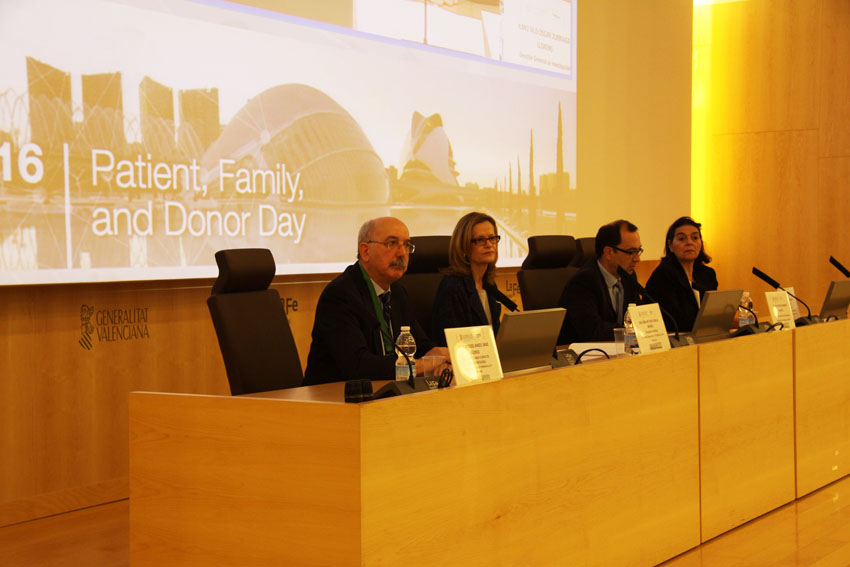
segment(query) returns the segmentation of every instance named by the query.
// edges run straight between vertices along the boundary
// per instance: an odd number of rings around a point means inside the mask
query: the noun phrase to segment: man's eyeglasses
[[[394,250],[400,248],[404,248],[408,254],[414,253],[415,249],[415,245],[410,241],[401,241],[397,239],[392,238],[385,241],[364,241],[369,244],[373,243],[376,244],[380,244],[384,246],[389,250]]]
[[[622,249],[616,246],[612,246],[613,249],[622,253],[632,256],[640,255],[645,251],[642,247],[635,249]]]
[[[495,245],[500,242],[500,235],[495,235],[487,237],[479,237],[471,239],[472,244],[479,246],[484,246],[486,242]]]

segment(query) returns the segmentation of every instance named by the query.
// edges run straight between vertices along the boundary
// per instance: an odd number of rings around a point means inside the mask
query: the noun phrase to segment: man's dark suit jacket
[[[715,271],[711,268],[701,263],[695,263],[693,270],[693,288],[689,282],[683,267],[674,256],[666,256],[661,261],[658,267],[654,270],[647,283],[646,288],[647,293],[663,308],[670,313],[677,323],[679,332],[691,331],[699,308],[692,289],[697,289],[702,299],[706,291],[718,289],[718,284]]]
[[[593,342],[612,341],[614,337],[613,330],[618,326],[616,307],[612,305],[609,292],[597,261],[591,261],[582,268],[570,281],[565,288],[558,304],[567,310],[558,343],[565,344],[576,342]],[[623,279],[624,295],[624,312],[630,303],[639,303],[638,292],[631,279]]]
[[[356,379],[393,380],[395,375],[395,353],[383,354],[380,327],[371,296],[371,292],[357,262],[329,283],[323,291],[317,304],[312,334],[312,341],[303,383],[309,385]],[[397,336],[402,326],[410,326],[417,348],[415,357],[419,358],[435,346],[418,323],[403,286],[393,283],[391,287],[391,313],[393,334]]]
[[[431,337],[441,346],[446,346],[446,342],[444,330],[450,328],[485,325],[489,324],[481,301],[472,276],[449,274],[441,280],[432,309]],[[500,291],[494,283],[484,281],[484,289],[486,290],[494,334],[498,334],[501,311],[501,304],[505,304],[510,310],[516,310],[516,305]]]

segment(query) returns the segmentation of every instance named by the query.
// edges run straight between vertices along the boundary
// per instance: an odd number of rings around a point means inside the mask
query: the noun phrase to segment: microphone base
[[[734,337],[750,335],[765,332],[769,330],[771,325],[765,322],[755,324],[749,324],[742,327],[733,332],[731,336]]]
[[[671,348],[676,348],[694,345],[696,344],[692,336],[678,336],[680,337],[673,336],[669,337]]]
[[[810,317],[800,317],[795,320],[795,326],[799,327],[814,324],[821,323],[819,316],[814,315]]]
[[[438,389],[439,381],[435,378],[424,378],[420,377],[413,380],[413,385],[407,380],[390,382],[382,387],[373,394],[373,399],[379,399],[401,395]]]

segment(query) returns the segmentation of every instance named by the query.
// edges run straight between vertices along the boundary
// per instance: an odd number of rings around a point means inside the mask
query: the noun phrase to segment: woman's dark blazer
[[[467,276],[452,274],[448,274],[441,280],[432,309],[431,328],[430,337],[440,346],[446,346],[445,329],[451,328],[484,325],[489,324],[471,274]],[[511,310],[516,310],[517,306],[499,290],[495,284],[485,281],[484,288],[487,292],[488,301],[494,334],[498,333],[501,310],[501,304],[505,304]]]
[[[695,263],[693,269],[693,287],[691,287],[684,269],[674,256],[665,256],[661,261],[659,265],[653,272],[646,285],[646,290],[650,296],[658,302],[660,306],[670,313],[677,323],[679,332],[691,331],[699,308],[692,289],[698,290],[701,301],[706,291],[714,290],[718,288],[715,270],[701,263]]]

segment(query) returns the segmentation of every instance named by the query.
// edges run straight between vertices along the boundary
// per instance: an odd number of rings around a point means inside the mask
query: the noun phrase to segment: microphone
[[[488,287],[488,291],[491,291],[494,295],[497,301],[502,304],[506,307],[511,311],[518,311],[518,307],[516,303],[499,290],[494,284],[492,287]]]
[[[783,288],[778,282],[760,270],[755,267],[752,268],[752,273],[772,287],[783,291],[802,304],[803,304],[807,311],[807,317],[800,317],[795,320],[795,325],[802,326],[820,322],[819,318],[812,316],[809,306],[803,301]]]
[[[642,298],[650,303],[654,303],[658,304],[662,316],[666,315],[666,318],[671,322],[674,329],[674,337],[669,338],[670,343],[673,348],[695,344],[690,337],[680,337],[678,325],[674,317],[646,292],[645,288],[638,283],[637,276],[628,272],[619,265],[617,271],[622,279],[627,279],[635,285]]]
[[[762,280],[775,289],[780,289],[785,291],[778,282],[760,270],[755,267],[752,268],[752,273]]]
[[[746,325],[734,331],[731,336],[734,337],[742,336],[774,330],[773,326],[768,323],[759,323],[757,315],[755,311],[743,305],[739,305],[739,308],[743,309],[751,313],[754,319],[754,324]]]
[[[384,329],[378,326],[381,335],[389,340],[393,346],[405,359],[408,365],[410,371],[409,378],[403,381],[395,380],[383,386],[374,393],[372,399],[379,399],[412,393],[437,389],[439,388],[439,381],[435,379],[423,378],[415,378],[415,367],[409,356],[404,352]]]
[[[753,310],[746,306],[741,304],[739,304],[739,308],[743,309],[753,315],[754,321],[754,325],[758,327],[759,323],[757,315],[754,310]]]
[[[832,256],[829,257],[829,262],[837,268],[845,277],[850,278],[850,271],[845,267],[837,260]]]

